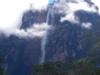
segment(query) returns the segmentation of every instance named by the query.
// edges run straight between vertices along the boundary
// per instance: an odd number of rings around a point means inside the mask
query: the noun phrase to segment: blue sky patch
[[[49,0],[49,3],[53,3],[54,0]]]

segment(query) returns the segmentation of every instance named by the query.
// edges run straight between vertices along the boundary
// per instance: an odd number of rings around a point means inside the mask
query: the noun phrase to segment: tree
[[[2,66],[3,62],[2,58],[0,58],[0,75],[4,75],[3,72]]]

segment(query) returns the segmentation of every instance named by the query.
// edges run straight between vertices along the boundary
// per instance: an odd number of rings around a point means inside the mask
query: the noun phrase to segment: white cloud
[[[62,18],[61,17],[61,21],[67,20],[73,22],[77,23],[78,21],[78,20],[74,14],[75,12],[79,10],[83,10],[89,12],[93,12],[97,13],[99,11],[97,10],[95,5],[91,5],[91,7],[86,1],[82,0],[70,0],[72,1],[68,0],[60,0],[60,1],[55,3],[54,6],[58,11],[56,13],[60,12],[58,13],[64,13],[66,16]],[[66,3],[66,1],[67,1],[67,2]]]
[[[77,15],[76,17],[74,13],[71,13],[67,15],[66,16],[61,18],[61,22],[65,21],[66,20],[70,21],[68,22],[79,23]]]
[[[100,0],[92,0],[93,3],[96,4],[99,9],[99,15],[100,13]]]
[[[31,0],[33,4],[33,6],[35,9],[39,9],[40,10],[46,8],[48,4],[48,0]]]
[[[20,27],[22,16],[23,12],[29,9],[30,9],[30,4],[32,4],[33,8],[37,10],[41,10],[42,9],[48,4],[48,0],[0,0],[0,31],[8,32],[7,31],[9,32],[10,29],[15,29]]]
[[[85,29],[90,29],[92,25],[92,23],[88,22],[84,23],[86,22],[82,23],[82,27],[87,28]]]
[[[11,34],[15,35],[15,34],[23,37],[24,36],[29,36],[28,34],[31,34],[30,37],[32,35],[41,37],[45,32],[44,27],[45,29],[47,28],[48,30],[48,25],[44,24],[35,24],[33,27],[26,30],[21,29],[23,30],[18,29],[20,28],[20,26],[23,12],[29,9],[30,9],[30,4],[32,4],[32,8],[37,9],[35,10],[40,10],[44,9],[47,5],[48,4],[48,0],[0,0],[0,32],[5,33],[8,37]],[[77,11],[80,10],[84,10],[90,12],[97,12],[96,8],[95,10],[95,5],[89,6],[90,5],[83,0],[67,0],[67,3],[66,1],[65,3],[66,0],[60,0],[60,2],[54,4],[54,8],[51,13],[53,12],[57,13],[60,12],[58,13],[62,13],[66,14],[66,16],[61,18],[61,21],[67,20],[75,23],[78,23],[78,18],[73,14]],[[99,4],[100,4],[99,0],[92,0],[92,2],[94,2],[99,8],[100,6]]]
[[[49,24],[43,23],[41,24],[35,24],[31,27],[26,29],[27,30],[21,29],[17,29],[19,28],[14,29],[10,29],[8,32],[4,31],[3,32],[8,38],[10,35],[14,35],[20,38],[31,38],[40,37],[40,38],[44,36],[46,34],[47,30],[51,29],[51,26],[47,25]]]

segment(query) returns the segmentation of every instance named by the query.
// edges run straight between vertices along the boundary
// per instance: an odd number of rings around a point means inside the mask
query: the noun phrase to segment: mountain
[[[31,74],[32,65],[35,64],[39,64],[41,55],[41,39],[39,38],[34,38],[30,39],[20,38],[14,35],[9,36],[11,37],[6,37],[6,36],[2,34],[1,36],[0,34],[0,54],[2,57],[3,59],[4,57],[4,64],[5,62],[4,66],[5,72],[7,75],[29,75],[29,73]],[[31,11],[33,10],[29,10],[23,14],[22,21],[21,29],[26,29],[32,26],[32,24],[37,23],[41,23],[46,21],[46,11],[41,12],[41,13],[37,11],[35,12]]]
[[[58,61],[70,63],[75,60],[77,59],[84,58],[87,56],[89,50],[94,49],[94,56],[96,60],[100,60],[96,57],[98,57],[100,52],[100,48],[97,43],[100,43],[100,16],[96,13],[91,13],[86,11],[80,10],[74,13],[79,19],[80,23],[73,23],[67,20],[66,20],[62,22],[60,20],[62,16],[66,16],[64,14],[58,13],[53,12],[55,11],[50,11],[51,9],[51,7],[49,11],[49,6],[48,9],[40,12],[38,11],[29,10],[27,11],[23,14],[21,28],[19,29],[25,29],[30,28],[33,24],[37,23],[41,23],[48,22],[48,24],[54,27],[54,29],[49,31],[47,36],[45,48],[45,62],[56,62]],[[14,35],[9,36],[11,37],[6,37],[5,35],[1,34],[0,37],[0,51],[1,57],[5,58],[4,59],[4,65],[5,73],[8,75],[31,75],[32,65],[35,64],[40,64],[41,52],[41,43],[42,39],[40,38],[30,38],[28,39],[24,38],[20,38]],[[88,22],[92,24],[91,29],[85,28],[82,26],[82,23],[86,23]],[[93,47],[96,46],[96,48]],[[98,45],[98,49],[97,47]],[[52,4],[51,5],[52,7]]]
[[[46,22],[47,14],[47,10],[42,10],[41,12],[32,10],[31,9],[27,11],[23,14],[22,21],[22,23],[21,28],[24,29],[28,28],[32,26],[32,24],[37,23],[41,23]]]
[[[57,14],[53,15],[52,19],[51,18],[49,19],[54,20],[53,21],[51,25],[53,25],[55,29],[55,30],[49,33],[48,36],[46,47],[46,51],[47,57],[46,56],[47,62],[49,59],[52,63],[52,59],[54,61],[64,61],[68,62],[69,60],[69,62],[75,60],[73,59],[78,59],[86,57],[88,53],[88,51],[92,49],[96,43],[94,40],[98,37],[99,38],[100,38],[100,25],[99,26],[100,22],[100,17],[99,15],[95,13],[91,13],[81,10],[74,13],[79,17],[80,23],[81,24],[74,24],[70,22],[66,21],[65,21],[61,23],[61,21],[59,24],[60,18],[58,18],[60,15],[60,13],[58,17]],[[91,29],[86,29],[83,27],[82,26],[81,22],[87,23],[85,22],[89,22],[93,24],[92,25]],[[99,40],[98,38],[98,42],[100,42],[100,39]]]
[[[39,57],[40,53],[40,39],[36,38],[38,39],[30,39],[32,40],[28,39],[30,40],[20,39],[19,38],[14,36],[10,36],[9,38],[0,37],[0,53],[2,57],[3,59],[4,57],[4,61],[5,65],[4,65],[6,72],[7,75],[26,75],[24,74],[28,75],[30,73],[31,69],[30,67],[34,64],[38,64],[40,56]]]

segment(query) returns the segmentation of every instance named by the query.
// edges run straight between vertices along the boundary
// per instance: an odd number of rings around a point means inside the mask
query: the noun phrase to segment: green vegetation
[[[100,67],[98,66],[96,66],[96,64],[100,64],[100,36],[95,34],[94,32],[94,36],[91,36],[91,34],[93,34],[91,31],[87,30],[84,32],[83,47],[88,50],[88,54],[86,58],[81,59],[77,60],[75,60],[71,63],[70,64],[66,63],[59,62],[51,63],[46,63],[39,65],[35,65],[33,70],[33,74],[31,75],[100,75]],[[93,44],[92,47],[88,47],[88,46],[91,42],[89,41],[91,41],[90,37],[91,37],[95,40],[92,40]]]
[[[92,59],[86,58],[88,59],[81,59],[75,62],[72,62],[74,63],[70,65],[70,67],[68,67],[69,65],[66,63],[67,64],[58,62],[54,63],[48,63],[40,65],[35,65],[34,68],[33,75],[100,75],[100,68],[96,67],[94,64]]]
[[[0,75],[4,75],[3,72],[3,70],[1,66],[2,66],[3,62],[1,61],[3,61],[0,57]]]

